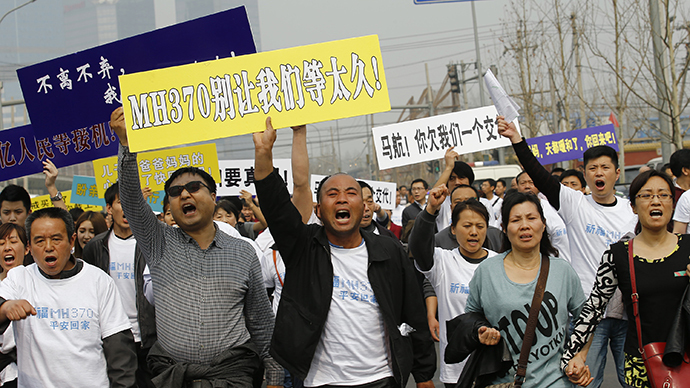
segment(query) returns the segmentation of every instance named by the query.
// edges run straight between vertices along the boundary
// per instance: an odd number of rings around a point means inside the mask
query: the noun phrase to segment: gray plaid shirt
[[[159,222],[142,196],[139,178],[136,154],[130,153],[128,147],[119,146],[118,165],[120,186],[119,194],[123,210],[150,269],[153,281],[156,304],[156,327],[160,344],[177,362],[208,363],[224,350],[244,344],[250,340],[256,345],[262,360],[266,359],[268,385],[282,385],[282,369],[268,354],[274,323],[274,317],[263,282],[259,260],[252,246],[247,242],[217,231],[214,240],[207,249],[201,249],[195,240],[179,228],[174,228]]]

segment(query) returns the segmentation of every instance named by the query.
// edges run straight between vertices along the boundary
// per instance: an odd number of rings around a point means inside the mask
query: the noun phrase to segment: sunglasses
[[[183,190],[186,190],[189,194],[194,193],[200,190],[202,186],[210,190],[210,188],[206,185],[200,181],[192,181],[182,185],[178,185],[169,187],[167,191],[168,196],[172,198],[180,196]]]

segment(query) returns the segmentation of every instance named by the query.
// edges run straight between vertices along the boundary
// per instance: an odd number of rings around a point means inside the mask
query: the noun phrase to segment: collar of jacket
[[[375,241],[374,240],[376,237],[374,233],[366,231],[360,228],[360,232],[365,242],[367,250],[369,262],[376,261],[384,261],[390,259],[389,255],[381,254],[375,254],[374,250],[378,249]],[[318,244],[325,248],[330,255],[330,245],[327,236],[325,232],[325,228],[321,226],[315,235],[314,238]]]

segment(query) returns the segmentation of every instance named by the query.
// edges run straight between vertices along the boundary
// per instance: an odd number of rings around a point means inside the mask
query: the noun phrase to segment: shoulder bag
[[[633,314],[635,318],[638,342],[638,348],[643,358],[648,380],[652,388],[664,388],[687,387],[690,380],[690,365],[687,361],[688,357],[687,351],[683,358],[686,360],[676,367],[669,367],[663,363],[663,358],[666,342],[656,342],[643,345],[641,334],[641,326],[639,314],[639,294],[637,293],[633,253],[633,240],[628,241],[628,255],[631,279]]]

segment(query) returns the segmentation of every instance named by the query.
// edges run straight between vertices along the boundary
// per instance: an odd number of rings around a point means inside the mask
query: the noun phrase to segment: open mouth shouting
[[[335,219],[336,223],[341,224],[345,224],[349,223],[351,216],[350,211],[347,209],[341,209],[336,211],[335,215]]]
[[[649,214],[652,219],[657,219],[663,217],[663,211],[658,209],[653,209],[655,210],[651,210]]]
[[[606,184],[606,182],[602,179],[599,179],[595,180],[595,187],[599,190],[603,190]]]
[[[186,216],[190,216],[196,214],[196,210],[197,210],[196,206],[190,203],[186,204],[185,203],[182,207],[183,214]]]
[[[16,259],[14,255],[12,254],[6,254],[3,258],[4,262],[6,266],[11,266],[15,263]]]
[[[46,256],[44,260],[46,266],[51,269],[56,267],[58,259],[57,256],[49,255],[50,256]]]

